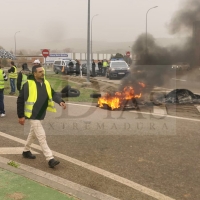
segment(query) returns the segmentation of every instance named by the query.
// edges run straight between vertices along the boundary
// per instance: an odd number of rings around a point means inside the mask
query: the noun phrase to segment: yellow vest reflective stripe
[[[37,99],[37,87],[35,81],[31,80],[26,81],[28,82],[28,87],[29,95],[27,101],[25,103],[25,116],[29,118],[31,117],[32,113],[33,107]],[[45,79],[44,84],[45,84],[48,96],[48,104],[47,111],[53,112],[57,112],[56,111],[53,100],[52,101],[52,96],[51,87],[48,81],[46,80]]]
[[[4,89],[4,82],[3,71],[4,70],[0,69],[0,89]]]
[[[46,71],[44,67],[42,67],[44,71],[44,80],[45,78]]]
[[[22,77],[21,88],[21,90],[25,82],[26,84],[27,81],[27,75],[26,75],[22,73]]]
[[[15,70],[14,71],[14,72],[9,73],[9,78],[17,78],[17,68],[14,66],[13,66]]]

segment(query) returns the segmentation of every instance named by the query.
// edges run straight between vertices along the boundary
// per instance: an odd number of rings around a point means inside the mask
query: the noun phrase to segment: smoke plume
[[[194,22],[200,20],[200,1],[198,0],[184,0],[182,4],[180,10],[176,12],[172,18],[170,23],[169,23],[168,27],[170,34],[174,34],[182,32],[185,32],[192,33],[193,27]]]
[[[136,55],[136,63],[132,66],[132,70],[129,76],[126,77],[122,82],[121,88],[127,85],[134,87],[135,89],[140,88],[137,82],[144,82],[147,86],[147,92],[150,92],[155,86],[162,87],[169,81],[170,77],[176,77],[176,70],[172,70],[172,65],[180,62],[189,64],[190,66],[194,66],[194,47],[193,28],[195,22],[200,20],[200,0],[183,0],[179,10],[175,13],[170,22],[168,26],[168,29],[171,34],[175,34],[184,32],[186,35],[190,34],[190,36],[185,44],[181,46],[171,46],[165,48],[157,45],[153,36],[148,33],[146,45],[146,35],[142,34],[138,37],[133,46],[132,49],[133,54]]]

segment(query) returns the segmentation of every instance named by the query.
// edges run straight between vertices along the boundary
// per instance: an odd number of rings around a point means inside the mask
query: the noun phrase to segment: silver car
[[[110,66],[108,68],[106,72],[106,77],[110,79],[115,78],[121,78],[125,76],[129,73],[130,73],[130,68],[126,62],[124,61],[119,60],[115,61],[111,61],[110,63]]]

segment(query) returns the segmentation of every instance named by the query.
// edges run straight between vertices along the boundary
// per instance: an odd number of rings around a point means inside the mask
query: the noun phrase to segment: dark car
[[[83,75],[87,75],[87,63],[83,63],[81,66],[82,74]],[[99,70],[97,64],[95,66],[95,76],[98,76],[99,74]],[[92,66],[90,66],[90,76],[92,76]]]
[[[110,79],[115,78],[121,78],[125,76],[129,73],[130,73],[130,68],[126,62],[121,60],[115,60],[117,61],[112,61],[110,62],[110,66],[108,68],[106,72],[106,77]]]

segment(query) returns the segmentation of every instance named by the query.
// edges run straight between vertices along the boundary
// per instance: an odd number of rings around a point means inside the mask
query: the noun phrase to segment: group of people
[[[25,62],[22,66],[22,70],[18,73],[17,72],[17,67],[16,67],[14,62],[12,61],[11,60],[11,65],[10,69],[8,69],[10,84],[10,86],[11,90],[9,94],[12,95],[14,95],[16,91],[16,79],[17,81],[17,89],[20,91],[22,87],[23,82],[25,82],[25,78],[27,81],[27,75],[26,78],[23,74],[26,72],[24,71],[31,71],[28,68],[26,63]],[[7,75],[5,73],[1,67],[0,65],[0,115],[1,117],[5,117],[6,116],[5,112],[4,103],[4,90],[5,84],[4,86],[4,81],[7,81],[8,79]]]
[[[103,60],[102,61],[100,60],[99,59],[97,64],[98,66],[98,71],[99,73],[98,74],[102,76],[105,76],[106,75],[106,71],[109,65],[108,61],[105,59]],[[92,60],[92,76],[96,76],[96,72],[95,67],[96,69],[96,64],[94,60]]]
[[[9,75],[11,90],[10,94],[12,95],[15,94],[15,81],[17,78],[17,88],[19,91],[19,95],[17,99],[17,108],[18,122],[22,125],[24,125],[26,120],[28,120],[30,124],[30,130],[22,155],[25,158],[30,159],[34,159],[37,157],[31,153],[31,145],[37,137],[43,153],[47,161],[50,168],[53,168],[61,162],[55,159],[49,147],[46,140],[46,134],[43,128],[42,123],[45,117],[46,111],[55,112],[57,111],[54,105],[54,102],[58,103],[63,109],[66,109],[66,104],[61,98],[60,94],[55,92],[52,88],[49,82],[46,80],[44,68],[40,65],[40,61],[35,59],[31,72],[28,68],[27,64],[25,62],[22,66],[22,70],[17,74],[17,69],[13,61],[11,63],[11,67],[8,71]],[[7,81],[8,79],[4,71],[0,68],[0,113],[1,117],[5,117],[4,102],[4,81]]]

